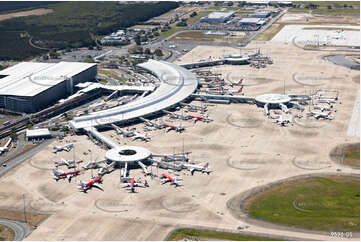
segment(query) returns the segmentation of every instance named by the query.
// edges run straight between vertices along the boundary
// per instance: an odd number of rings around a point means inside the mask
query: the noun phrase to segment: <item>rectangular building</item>
[[[97,73],[97,68],[95,63],[64,62],[54,63],[44,63],[24,62],[0,71],[0,108],[3,108],[16,111],[28,113],[36,112],[54,103],[60,99],[72,94],[74,85],[83,82],[94,80]]]
[[[213,12],[211,13],[207,16],[201,18],[200,21],[200,22],[215,23],[223,23],[228,21],[234,16],[235,12],[231,11],[233,12]]]
[[[242,25],[253,25],[260,26],[266,23],[266,21],[260,18],[244,18],[240,20],[239,23],[240,27]]]

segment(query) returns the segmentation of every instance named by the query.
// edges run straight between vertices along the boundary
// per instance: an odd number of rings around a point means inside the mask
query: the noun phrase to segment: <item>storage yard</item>
[[[96,64],[46,64],[19,64],[9,69],[23,66],[30,69],[15,78],[5,70],[0,71],[0,76],[17,86],[17,78],[37,91],[32,97],[41,91],[47,92],[60,83],[64,92],[62,96],[51,97],[58,105],[21,118],[33,122],[26,132],[29,141],[2,139],[0,149],[7,150],[6,142],[21,145],[41,143],[34,148],[14,158],[14,168],[0,167],[0,208],[21,212],[49,215],[38,227],[33,227],[24,240],[165,240],[176,229],[196,229],[235,233],[251,237],[285,240],[359,240],[359,220],[345,215],[343,226],[321,227],[312,231],[310,225],[298,226],[297,221],[288,222],[280,212],[267,214],[267,221],[280,220],[280,224],[261,221],[249,215],[243,207],[252,208],[252,213],[260,217],[255,208],[244,202],[252,199],[268,189],[278,189],[279,185],[287,186],[296,180],[302,184],[305,178],[347,180],[351,176],[357,188],[360,172],[356,157],[359,144],[359,68],[354,62],[359,59],[359,27],[340,25],[341,30],[319,25],[286,25],[269,41],[253,41],[243,47],[199,45],[183,53],[174,61],[148,59],[132,67],[118,67],[112,75],[121,74],[121,80],[108,76],[109,83],[96,83],[100,77],[107,76],[103,70],[96,74]],[[310,198],[302,193],[283,201],[288,213],[298,218],[309,211],[296,206]],[[228,21],[231,13],[205,16],[204,21]],[[40,70],[55,67],[65,65],[71,72],[56,74]],[[330,228],[349,228],[347,237],[340,237],[331,233]],[[29,77],[39,75],[43,85],[34,84]],[[354,65],[343,65],[335,56],[340,56]],[[314,45],[332,47],[329,49],[306,49]],[[189,14],[197,8],[185,8],[181,14]],[[174,19],[174,11],[161,17]],[[30,111],[43,109],[29,106]],[[33,75],[33,67],[41,74]],[[260,11],[258,16],[269,15]],[[312,199],[317,199],[317,195],[313,192]],[[79,73],[85,75],[77,80]]]

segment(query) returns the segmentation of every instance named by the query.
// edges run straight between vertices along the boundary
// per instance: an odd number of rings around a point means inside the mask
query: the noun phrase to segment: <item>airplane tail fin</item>
[[[240,88],[237,92],[237,93],[241,93],[243,88],[244,87],[240,87]]]
[[[242,84],[243,80],[244,79],[240,79],[240,81],[236,84]]]

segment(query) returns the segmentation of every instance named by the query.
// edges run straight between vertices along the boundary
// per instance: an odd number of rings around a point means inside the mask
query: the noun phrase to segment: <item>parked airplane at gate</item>
[[[101,168],[100,164],[104,163],[106,161],[104,160],[100,161],[90,161],[82,167],[87,170],[88,169],[92,169]]]
[[[200,121],[207,122],[207,123],[212,121],[209,117],[208,115],[203,115],[199,116],[195,115],[189,115],[187,116],[195,122]]]
[[[169,124],[164,123],[164,124],[167,128],[166,132],[168,132],[172,130],[177,131],[175,132],[183,133],[181,132],[185,131],[185,127],[181,125],[177,126]]]
[[[74,161],[76,160],[67,160],[63,158],[62,157],[60,162],[58,162],[53,160],[54,163],[56,167],[60,166],[64,166],[65,164],[68,168],[72,168],[75,167],[75,164],[78,164],[82,162],[82,160]]]
[[[61,151],[65,151],[69,152],[73,147],[74,145],[71,143],[63,146],[54,146],[53,149],[55,149],[55,153]]]
[[[314,105],[314,108],[320,110],[322,111],[320,112],[327,111],[331,111],[331,108],[334,106],[330,105],[332,106],[317,105]]]
[[[196,164],[182,163],[182,166],[186,169],[188,169],[191,173],[193,176],[195,171],[199,171],[203,173],[207,173],[208,175],[213,171],[209,170],[208,169],[209,164],[208,162],[204,164]]]
[[[63,179],[67,178],[70,184],[72,177],[76,176],[80,174],[80,170],[73,170],[75,171],[66,172],[59,170],[53,169],[54,180],[55,179],[57,181],[61,179]]]
[[[128,182],[126,186],[123,186],[123,188],[127,188],[129,187],[131,192],[134,193],[135,193],[135,187],[143,187],[143,184],[139,183],[140,182],[135,182],[135,179],[133,178],[132,177],[129,184]]]
[[[89,189],[93,187],[95,187],[103,191],[105,190],[100,186],[100,183],[102,183],[102,177],[98,177],[94,179],[86,183],[85,183],[82,181],[80,181],[78,186],[79,190],[85,192]]]
[[[331,112],[327,113],[324,113],[311,111],[310,112],[309,114],[313,116],[317,119],[321,118],[326,119],[331,119],[329,120],[333,119],[332,114],[331,116]]]

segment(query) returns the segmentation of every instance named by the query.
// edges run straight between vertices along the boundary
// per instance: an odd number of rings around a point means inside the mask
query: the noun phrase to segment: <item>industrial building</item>
[[[271,12],[267,11],[259,11],[261,12],[257,12],[251,15],[252,18],[268,18],[271,14]]]
[[[44,63],[24,62],[0,71],[0,108],[3,108],[20,112],[31,113],[36,112],[44,108],[69,95],[73,94],[73,86],[79,83],[94,80],[97,73],[97,69],[96,64],[90,63],[69,62],[49,63]]]
[[[32,130],[28,129],[26,131],[26,136],[27,140],[32,140],[36,139],[37,140],[48,139],[52,137],[52,135],[48,129],[46,128],[42,129],[36,129]]]
[[[235,12],[231,11],[233,12],[213,12],[211,13],[207,16],[201,18],[200,21],[200,22],[204,22],[212,24],[217,23],[224,23],[228,21],[234,16]]]
[[[244,18],[240,20],[239,23],[240,26],[245,25],[255,25],[260,26],[265,24],[266,22],[266,21],[260,18]]]

